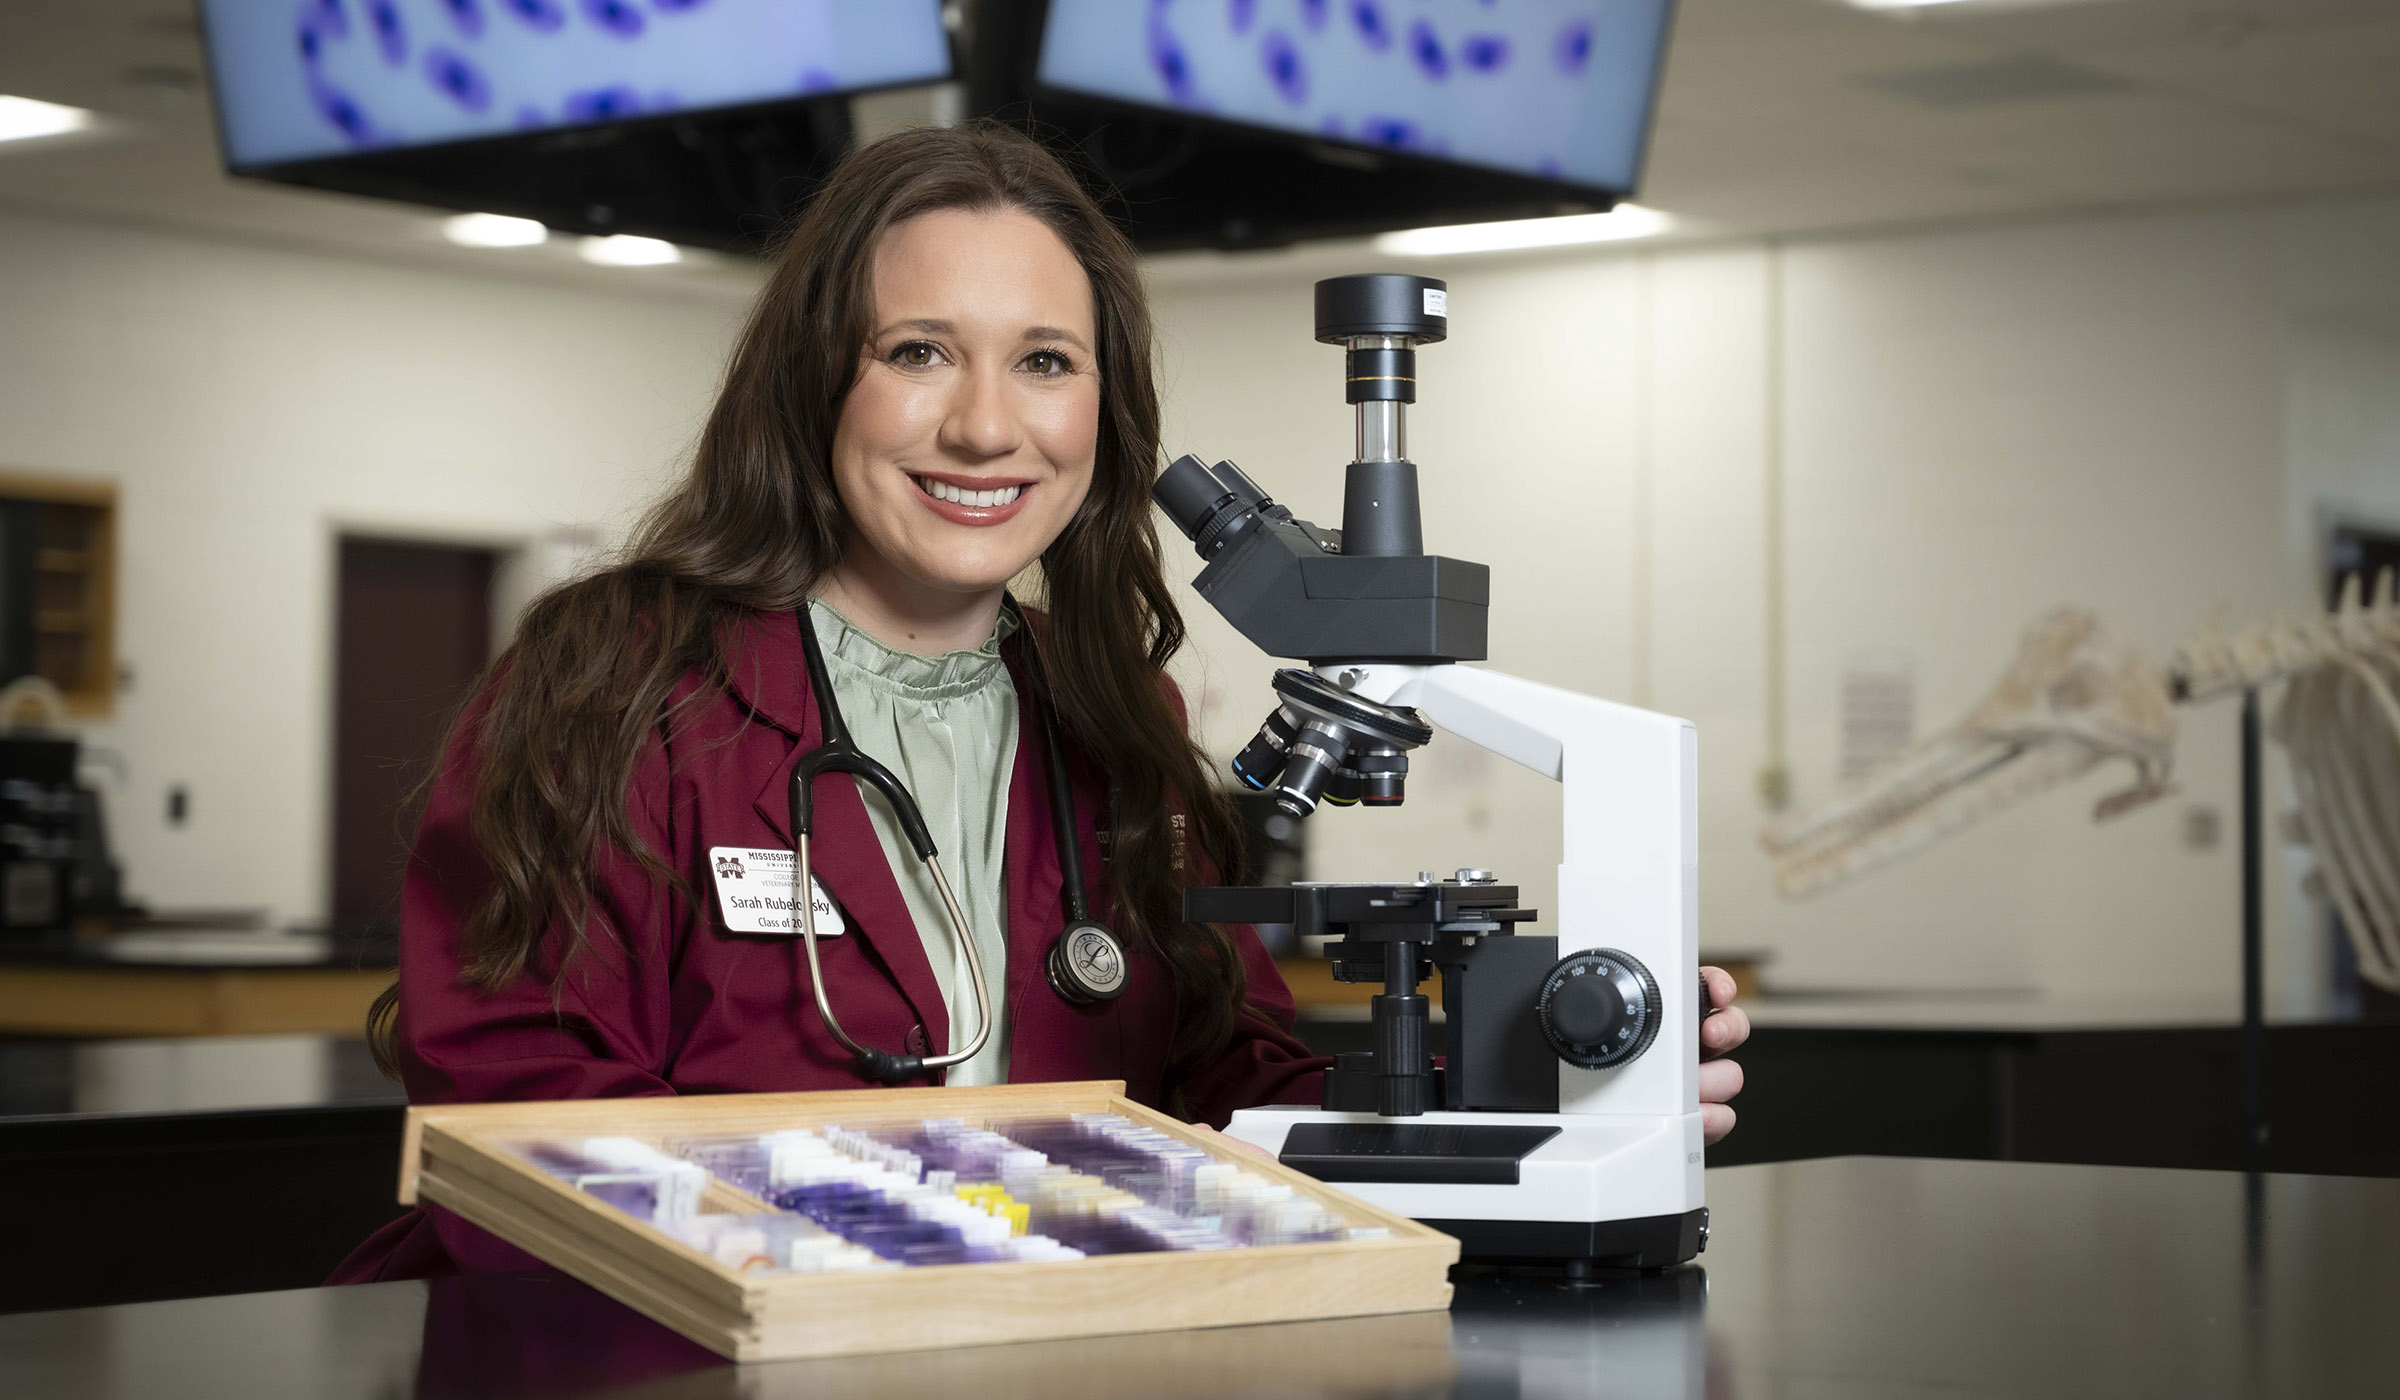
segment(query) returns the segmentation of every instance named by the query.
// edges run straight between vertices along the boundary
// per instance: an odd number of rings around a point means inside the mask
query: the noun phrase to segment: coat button
[[[905,1049],[910,1055],[922,1057],[930,1052],[930,1039],[923,1024],[912,1025],[905,1038]]]

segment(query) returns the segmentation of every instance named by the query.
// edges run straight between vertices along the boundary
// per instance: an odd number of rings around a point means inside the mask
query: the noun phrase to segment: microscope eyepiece
[[[1195,545],[1202,559],[1211,558],[1247,517],[1258,514],[1289,516],[1232,462],[1223,460],[1211,468],[1189,454],[1179,457],[1166,468],[1153,487],[1153,500]]]
[[[1226,503],[1232,493],[1197,457],[1188,454],[1175,459],[1162,473],[1153,487],[1153,500],[1187,537],[1195,538],[1215,512]]]

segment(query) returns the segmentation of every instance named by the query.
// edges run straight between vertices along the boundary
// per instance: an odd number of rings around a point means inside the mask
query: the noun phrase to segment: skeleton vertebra
[[[2175,705],[2290,680],[2274,731],[2291,755],[2303,822],[2318,853],[2318,879],[2342,917],[2369,981],[2400,991],[2400,583],[2387,573],[2375,606],[2363,605],[2354,578],[2338,611],[2309,623],[2283,619],[2230,633],[2213,628],[2178,649],[2173,667],[2163,669],[2089,610],[2063,607],[2036,619],[2002,682],[1964,721],[1862,776],[1818,810],[1770,823],[1760,839],[1777,860],[1777,888],[1789,898],[1809,894],[1923,848],[2010,805],[2118,758],[2133,764],[2135,784],[2098,802],[2094,818],[2104,820],[2166,795],[2177,729]]]

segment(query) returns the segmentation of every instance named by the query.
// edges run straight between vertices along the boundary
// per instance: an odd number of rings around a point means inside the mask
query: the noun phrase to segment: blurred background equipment
[[[66,930],[73,916],[72,883],[77,864],[78,803],[75,777],[78,741],[36,728],[12,726],[0,735],[0,936],[44,935]]]

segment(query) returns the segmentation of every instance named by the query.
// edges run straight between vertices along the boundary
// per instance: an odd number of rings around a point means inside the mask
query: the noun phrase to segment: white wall
[[[122,483],[121,651],[135,682],[88,738],[124,753],[130,777],[108,795],[134,890],[161,905],[268,903],[280,918],[313,918],[325,905],[332,537],[341,528],[532,540],[563,526],[615,531],[686,450],[740,307],[476,279],[156,234],[0,215],[0,466],[111,477]],[[1801,804],[1833,788],[1838,664],[1852,650],[1897,647],[1915,659],[1921,727],[1947,723],[1985,693],[2031,615],[2062,600],[2097,606],[2162,657],[2222,603],[2240,618],[2310,598],[2320,502],[2400,521],[2400,202],[2272,210],[2029,224],[1793,244],[1782,253],[1790,754]],[[2186,714],[2178,799],[2095,828],[2087,811],[2116,778],[2087,777],[1902,865],[1805,904],[1777,900],[1755,839],[1765,703],[1766,250],[1724,247],[1440,265],[1453,286],[1454,339],[1421,352],[1422,401],[1411,422],[1432,548],[1495,565],[1492,665],[1692,717],[1702,730],[1704,939],[1712,949],[1769,948],[1784,983],[2008,987],[2164,999],[2231,998],[2235,975],[2234,715],[2223,705]],[[1308,277],[1245,265],[1232,274],[1161,276],[1170,448],[1235,458],[1305,515],[1332,522],[1351,441],[1335,350],[1311,342]],[[1558,851],[1550,785],[1451,740],[1421,753],[1407,808],[1313,817],[1319,874],[1354,879],[1485,864],[1547,908]],[[1271,666],[1190,594],[1195,705],[1213,748],[1229,754],[1264,715]],[[2275,909],[2273,968],[2289,1006],[2312,991],[2317,949]],[[2185,803],[2217,807],[2226,839],[2208,852],[2180,844]],[[194,795],[190,825],[167,828],[163,793],[180,782]]]
[[[2317,585],[2313,509],[2330,497],[2400,516],[2399,204],[2054,222],[1805,242],[1781,252],[1789,752],[1800,805],[1833,790],[1841,659],[1864,648],[1900,648],[1915,660],[1920,730],[1949,723],[1989,691],[2031,617],[2062,601],[2093,605],[2163,659],[2221,604],[2239,619],[2307,602]],[[1715,949],[1767,948],[1785,984],[2038,989],[2068,997],[2229,1000],[2237,983],[2236,716],[2228,704],[2184,712],[2177,798],[2096,828],[2088,810],[2124,776],[2086,777],[1911,860],[1804,903],[1778,900],[1755,838],[1765,741],[1767,249],[1744,247],[1451,264],[1452,340],[1422,351],[1411,455],[1424,465],[1428,548],[1495,565],[1492,665],[1692,717],[1702,732],[1704,942]],[[1335,350],[1310,342],[1307,279],[1186,275],[1161,291],[1172,391],[1168,450],[1233,457],[1301,514],[1332,522],[1349,445]],[[1320,878],[1372,878],[1472,863],[1494,867],[1546,905],[1559,849],[1547,785],[1435,741],[1400,813],[1330,812],[1312,818]],[[1267,663],[1193,598],[1202,706],[1213,746],[1230,751],[1262,717]],[[2285,936],[2283,907],[2270,912],[2282,1006],[2306,1005],[2316,988],[2313,934]],[[2186,848],[2181,814],[2192,804],[2216,808],[2225,837],[2211,850]]]
[[[116,480],[120,486],[119,656],[133,676],[111,719],[82,726],[87,742],[122,754],[126,778],[103,789],[131,891],[159,907],[267,905],[279,920],[321,917],[327,898],[333,538],[343,529],[534,545],[559,526],[613,525],[665,480],[704,408],[738,306],[533,286],[93,225],[0,215],[0,466]],[[167,826],[164,794],[179,783],[191,792],[187,824]]]

